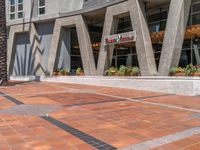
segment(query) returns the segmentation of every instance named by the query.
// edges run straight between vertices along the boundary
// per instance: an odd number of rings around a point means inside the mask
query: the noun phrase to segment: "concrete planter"
[[[102,86],[119,88],[134,89],[150,91],[167,93],[174,94],[186,95],[191,96],[200,95],[200,77],[148,77],[114,77],[94,76],[62,76],[58,77],[43,77],[37,78],[37,80],[47,82],[69,83],[72,84],[81,84],[98,86]],[[34,77],[11,77],[11,80],[18,80],[22,81],[23,79],[27,81],[28,79],[30,80],[34,80]]]

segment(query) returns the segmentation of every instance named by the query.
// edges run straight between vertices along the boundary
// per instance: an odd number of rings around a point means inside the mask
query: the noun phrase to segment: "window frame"
[[[40,6],[40,0],[38,0],[38,16],[41,16],[46,14],[46,0],[44,0],[44,5],[42,6]],[[44,9],[44,13],[42,14],[40,14],[40,10],[43,9]]]
[[[24,0],[21,0],[21,2],[19,3],[20,0],[12,0],[14,1],[14,4],[11,5],[11,0],[9,0],[9,20],[11,21],[16,20],[23,19],[24,15]],[[19,6],[22,5],[22,10],[19,10]],[[22,17],[18,17],[20,16],[17,14],[22,13]],[[12,13],[11,8],[14,7],[14,11]],[[14,15],[14,18],[12,19],[11,20],[11,15]]]

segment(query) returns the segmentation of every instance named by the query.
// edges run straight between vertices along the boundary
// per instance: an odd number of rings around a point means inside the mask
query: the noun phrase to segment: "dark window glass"
[[[193,6],[192,9],[193,7],[193,12],[197,12],[200,11],[200,3],[193,5]]]
[[[39,8],[39,13],[40,15],[45,14],[45,8],[43,7],[44,8]]]
[[[163,11],[163,12],[150,15],[148,19],[149,23],[156,22],[162,20],[166,20],[168,16],[168,11]]]
[[[193,25],[198,24],[200,24],[200,14],[196,14],[192,16],[192,23]]]
[[[10,20],[14,20],[15,18],[15,14],[10,14]]]
[[[11,6],[10,9],[11,14],[13,12],[15,12],[15,6]]]
[[[181,55],[180,61],[179,64],[180,67],[185,67],[189,64],[191,63],[191,50],[182,50]]]
[[[18,7],[18,11],[22,11],[23,9],[23,4],[19,4]]]
[[[23,18],[23,12],[19,12],[18,14],[18,18]]]
[[[10,0],[10,5],[15,5],[15,0]]]
[[[23,2],[23,0],[18,0],[18,4],[24,3]]]
[[[39,7],[44,6],[45,6],[45,0],[39,0]]]

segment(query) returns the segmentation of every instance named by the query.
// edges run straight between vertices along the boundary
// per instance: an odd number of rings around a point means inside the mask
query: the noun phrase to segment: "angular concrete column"
[[[106,15],[104,25],[103,33],[100,51],[98,63],[98,75],[103,75],[103,74],[106,68],[107,70],[108,64],[108,59],[110,58],[109,53],[112,55],[105,46],[104,44],[105,36],[111,35],[113,32],[116,25],[114,19],[117,16],[124,15],[122,14],[130,13],[130,15],[133,27],[133,30],[136,30],[137,35],[136,46],[139,64],[140,66],[141,72],[143,76],[152,75],[156,74],[157,72],[151,41],[149,32],[148,28],[143,11],[143,10],[140,5],[138,0],[130,0],[123,3],[120,3],[116,5],[108,7],[106,13]]]
[[[96,75],[96,68],[94,60],[92,47],[90,39],[89,33],[84,20],[82,16],[80,15],[78,16],[74,16],[66,18],[61,18],[56,20],[52,40],[51,46],[49,59],[48,66],[48,70],[50,74],[51,75],[52,75],[56,58],[56,57],[60,42],[61,29],[62,27],[66,27],[75,26],[77,31],[78,38],[80,49],[83,66],[83,68],[86,76],[87,75]]]
[[[123,14],[128,12],[127,8],[128,2],[124,2],[113,6],[108,7],[106,11],[106,15],[105,18],[103,31],[101,43],[99,55],[97,69],[98,75],[103,75],[105,70],[110,66],[111,61],[114,49],[114,46],[106,46],[104,45],[104,41],[106,36],[114,34],[116,32],[118,24],[118,19],[115,17],[118,15]]]
[[[152,44],[148,27],[146,20],[146,17],[144,11],[144,3],[139,2],[139,0],[130,0],[130,5],[128,6],[132,9],[130,9],[130,13],[133,29],[134,30],[136,30],[137,34],[136,44],[136,48],[138,59],[139,64],[141,72],[141,75],[144,76],[156,75],[157,74],[157,70],[155,60]]]
[[[87,28],[86,25],[85,21],[82,16],[78,16],[74,18],[75,20],[75,27],[76,25],[78,39],[80,50],[82,61],[83,66],[85,74],[88,75],[96,75],[97,72],[96,69],[94,58],[91,42],[89,33]]]
[[[41,53],[38,53],[37,50],[40,49],[40,45],[38,40],[38,36],[37,32],[33,23],[29,23],[31,24],[26,24],[11,26],[10,29],[8,43],[7,53],[8,57],[7,61],[8,65],[8,74],[10,75],[12,72],[14,63],[15,53],[16,43],[15,43],[16,38],[16,34],[27,32],[29,33],[29,37],[32,50],[32,55],[34,56],[35,60],[33,66],[34,64],[35,75],[43,75],[44,73],[41,68]]]
[[[171,67],[177,67],[179,63],[185,34],[185,31],[188,19],[189,12],[191,4],[191,0],[171,0],[171,2],[169,12],[166,29],[163,44],[163,48],[162,48],[160,61],[159,68],[159,75],[166,76],[169,74],[169,71]]]

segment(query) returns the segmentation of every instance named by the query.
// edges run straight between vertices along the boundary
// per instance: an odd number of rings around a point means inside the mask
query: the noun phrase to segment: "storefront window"
[[[188,39],[184,41],[183,46],[181,53],[179,65],[181,67],[186,67],[188,64],[193,63],[192,50],[192,40],[190,39]]]
[[[198,14],[194,14],[192,17],[192,23],[193,25],[200,24],[200,13]]]
[[[78,40],[77,33],[75,28],[74,28],[72,29],[71,30],[71,50],[70,54],[71,56],[71,72],[74,73],[75,73],[76,69],[79,67],[83,68],[82,67],[82,61],[80,51]]]

